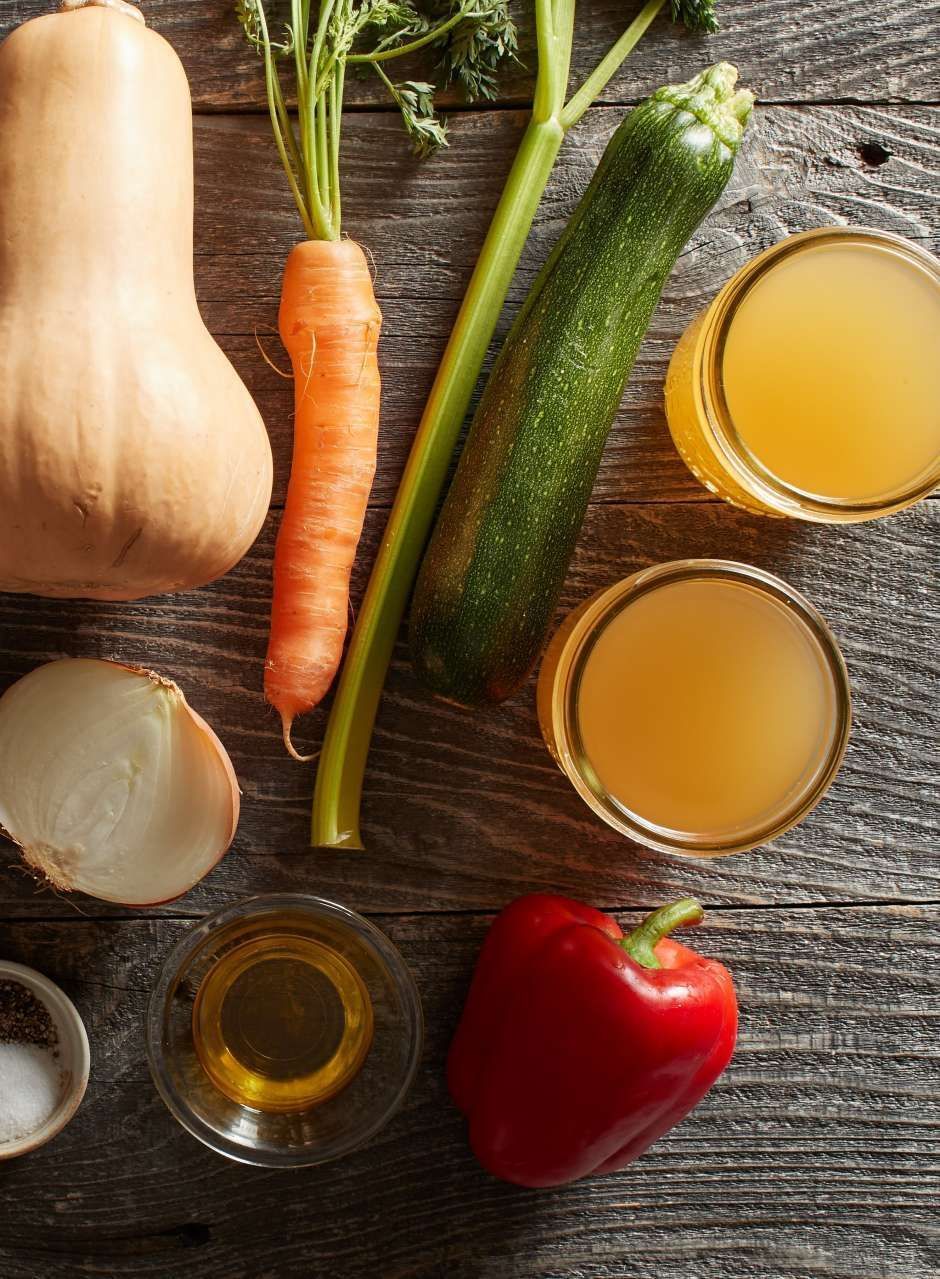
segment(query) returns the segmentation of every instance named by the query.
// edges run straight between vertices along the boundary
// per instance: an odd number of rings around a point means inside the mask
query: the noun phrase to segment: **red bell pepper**
[[[701,921],[703,908],[690,898],[659,908],[626,938],[613,919],[587,906],[559,896],[535,894],[514,900],[495,920],[484,943],[448,1062],[448,1082],[453,1099],[468,1118],[471,1145],[482,1166],[502,1179],[529,1187],[551,1186],[623,1168],[684,1117],[700,1101],[731,1059],[737,1033],[737,1004],[730,972],[666,937],[673,928]]]

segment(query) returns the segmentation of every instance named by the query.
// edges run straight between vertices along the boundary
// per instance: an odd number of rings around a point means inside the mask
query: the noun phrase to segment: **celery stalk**
[[[557,119],[533,121],[527,129],[466,294],[429,397],[367,587],[342,668],[319,760],[313,806],[312,845],[360,848],[359,813],[362,784],[375,716],[396,638],[467,407],[523,247],[564,136]]]
[[[567,129],[573,126],[611,78],[667,1],[650,0],[569,102],[565,105],[574,27],[575,0],[536,0],[538,69],[532,116],[516,155],[427,402],[350,641],[320,753],[313,804],[311,842],[314,846],[362,848],[359,819],[362,785],[375,718],[389,662],[466,412],[522,251]],[[673,16],[694,29],[714,30],[712,0],[671,0]]]

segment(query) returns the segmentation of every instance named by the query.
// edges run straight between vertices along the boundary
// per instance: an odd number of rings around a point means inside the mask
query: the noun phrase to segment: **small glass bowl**
[[[147,1025],[147,1053],[154,1082],[167,1107],[182,1126],[211,1149],[240,1163],[282,1168],[312,1166],[345,1156],[370,1140],[398,1110],[415,1076],[423,1045],[423,1016],[415,981],[393,943],[369,921],[336,903],[299,893],[251,897],[212,915],[187,934],[169,954],[151,996]],[[279,925],[320,941],[342,955],[359,976],[371,1001],[374,1024],[372,1044],[359,1073],[338,1093],[303,1110],[281,1113],[263,1111],[232,1101],[214,1086],[199,1059],[193,1037],[193,1008],[204,978],[221,958],[250,937],[269,933]]]

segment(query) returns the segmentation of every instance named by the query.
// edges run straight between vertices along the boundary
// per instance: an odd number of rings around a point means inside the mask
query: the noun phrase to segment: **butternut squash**
[[[257,536],[270,501],[272,462],[266,431],[251,396],[200,319],[193,281],[193,165],[191,98],[183,67],[168,42],[147,28],[139,9],[123,0],[65,0],[60,11],[27,21],[0,44],[0,589],[48,596],[124,600],[199,586],[229,571]]]

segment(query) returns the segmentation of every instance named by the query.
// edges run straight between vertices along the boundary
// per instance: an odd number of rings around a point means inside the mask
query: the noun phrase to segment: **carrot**
[[[329,689],[341,659],[347,627],[350,578],[375,470],[380,392],[377,351],[381,319],[363,249],[341,236],[339,153],[346,64],[373,70],[397,106],[416,155],[423,156],[446,144],[446,128],[435,112],[432,86],[424,81],[393,82],[384,68],[395,59],[425,50],[447,80],[459,79],[468,97],[491,94],[495,66],[515,50],[515,31],[503,0],[455,0],[437,22],[430,20],[420,0],[396,0],[392,5],[366,0],[290,0],[290,21],[281,40],[272,39],[265,0],[237,0],[236,12],[248,41],[263,55],[267,98],[275,143],[308,239],[292,250],[284,270],[279,331],[292,362],[295,384],[295,426],[292,472],[275,554],[271,628],[264,680],[267,700],[280,714],[286,749],[300,761],[290,736],[295,717],[317,705]],[[293,65],[296,123],[288,109],[279,66]]]
[[[265,695],[281,715],[285,746],[294,758],[301,759],[290,740],[293,717],[314,708],[328,691],[340,663],[347,626],[349,582],[375,472],[380,394],[377,348],[381,319],[365,254],[353,240],[311,240],[297,245],[289,256],[284,274],[279,320],[280,337],[291,358],[295,383],[295,415],[293,457],[287,500],[276,543],[270,639],[265,669]]]

